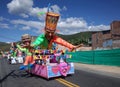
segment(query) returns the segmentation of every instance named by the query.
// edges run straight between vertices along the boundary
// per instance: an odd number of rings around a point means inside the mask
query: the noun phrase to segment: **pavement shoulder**
[[[78,63],[74,63],[75,67],[75,69],[81,70],[85,71],[99,74],[108,76],[118,78],[120,78],[120,67],[116,66],[112,66],[102,65],[98,65],[86,64]]]

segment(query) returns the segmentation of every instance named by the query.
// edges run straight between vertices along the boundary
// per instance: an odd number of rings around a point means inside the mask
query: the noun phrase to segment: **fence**
[[[72,54],[72,58],[68,58],[67,61],[70,62],[78,62],[90,64],[94,64],[109,65],[116,66],[120,66],[120,49],[114,49],[110,50],[98,50],[88,51],[84,51],[70,52],[67,54]]]

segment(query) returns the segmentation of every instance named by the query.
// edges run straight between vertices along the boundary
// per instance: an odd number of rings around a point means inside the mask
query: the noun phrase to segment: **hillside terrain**
[[[77,45],[81,43],[83,43],[87,45],[88,45],[90,38],[91,40],[92,33],[90,32],[81,32],[76,34],[70,35],[65,35],[57,34],[57,35],[71,43],[75,45]]]
[[[0,42],[0,48],[2,51],[6,51],[10,50],[10,44],[4,42]]]

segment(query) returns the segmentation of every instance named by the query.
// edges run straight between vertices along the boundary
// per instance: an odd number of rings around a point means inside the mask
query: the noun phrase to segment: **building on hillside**
[[[110,30],[102,31],[97,31],[92,33],[92,49],[104,49],[105,47],[105,49],[120,48],[120,21],[113,21],[110,25]]]

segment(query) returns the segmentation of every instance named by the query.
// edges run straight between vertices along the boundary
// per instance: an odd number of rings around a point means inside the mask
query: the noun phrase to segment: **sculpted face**
[[[45,35],[48,40],[51,40],[55,34],[55,30],[45,29]]]
[[[30,41],[25,41],[23,42],[25,45],[29,45],[30,43]]]

